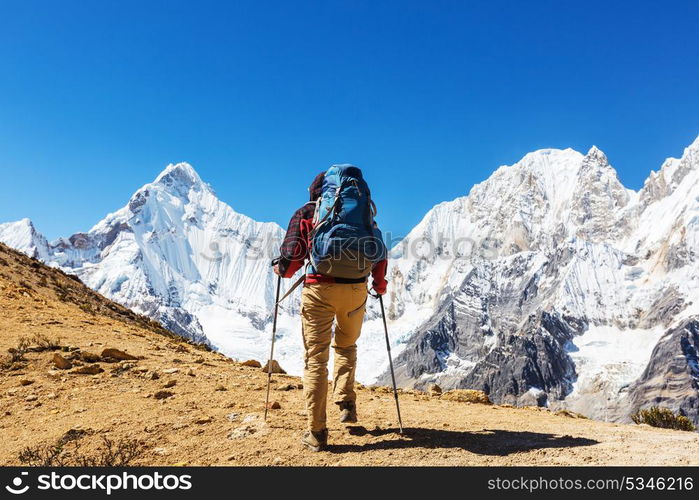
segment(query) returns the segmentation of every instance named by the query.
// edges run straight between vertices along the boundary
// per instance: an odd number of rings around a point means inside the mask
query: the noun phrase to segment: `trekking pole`
[[[271,380],[272,376],[272,364],[274,353],[274,347],[276,335],[277,319],[281,281],[281,276],[278,276],[277,282],[275,302],[271,346],[270,357],[267,364],[268,380],[267,379],[266,397],[264,415],[264,421],[266,421],[268,411]],[[276,259],[272,261],[272,265],[274,265],[279,261]]]
[[[386,345],[388,354],[389,364],[393,388],[393,391],[396,405],[400,434],[403,434],[403,429],[396,383],[394,371],[391,354],[389,338],[386,319],[382,295],[378,294],[382,316],[385,333]]]

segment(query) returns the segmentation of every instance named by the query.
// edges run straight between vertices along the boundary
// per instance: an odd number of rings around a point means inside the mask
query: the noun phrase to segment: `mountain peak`
[[[175,164],[169,164],[158,176],[153,183],[160,184],[170,185],[173,184],[188,185],[201,184],[202,182],[201,178],[192,166],[186,162],[182,162]]]
[[[593,145],[589,150],[587,154],[586,153],[586,158],[593,160],[597,163],[601,165],[608,165],[608,159],[605,153],[598,148],[597,146]]]
[[[215,194],[212,188],[204,182],[194,168],[187,161],[174,164],[169,164],[158,176],[152,183],[143,187],[159,187],[172,194],[182,198],[187,198],[191,190],[199,192],[206,191]]]
[[[46,257],[46,249],[48,244],[45,238],[36,229],[32,221],[28,218],[24,218],[17,221],[0,224],[0,241],[33,257],[42,258]]]

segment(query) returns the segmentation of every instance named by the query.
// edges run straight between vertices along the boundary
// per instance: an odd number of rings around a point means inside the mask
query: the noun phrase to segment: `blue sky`
[[[29,216],[49,239],[88,229],[106,214],[123,206],[137,188],[153,179],[169,162],[188,161],[231,207],[256,219],[286,224],[291,211],[304,201],[311,177],[334,162],[352,162],[363,168],[379,205],[379,221],[385,230],[404,234],[436,203],[462,195],[501,165],[515,162],[528,151],[546,147],[572,147],[585,153],[593,143],[606,152],[626,186],[637,189],[666,156],[677,156],[699,133],[699,3],[695,1],[574,2],[344,1],[290,2],[64,1],[1,0],[0,15],[0,222]]]

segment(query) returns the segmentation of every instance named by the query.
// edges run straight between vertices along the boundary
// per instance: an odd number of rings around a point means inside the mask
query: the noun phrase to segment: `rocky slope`
[[[401,401],[406,432],[402,437],[396,431],[392,394],[384,387],[358,389],[360,423],[347,428],[336,423],[337,411],[330,405],[330,448],[326,453],[306,453],[297,442],[305,421],[299,378],[275,374],[272,396],[278,407],[270,411],[267,424],[261,419],[266,375],[259,369],[232,361],[221,354],[193,344],[91,291],[73,278],[0,244],[0,399],[1,465],[53,464],[130,465],[440,465],[699,464],[699,435],[692,433],[599,422],[537,408],[515,408],[471,402],[484,400],[460,393],[429,394],[416,391],[401,391]]]

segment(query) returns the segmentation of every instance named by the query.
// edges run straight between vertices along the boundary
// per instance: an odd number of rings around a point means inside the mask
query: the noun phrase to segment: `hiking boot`
[[[308,431],[303,435],[301,439],[301,443],[306,447],[312,451],[317,452],[323,451],[327,447],[328,433],[327,429],[318,432]]]
[[[338,403],[341,411],[340,418],[341,423],[357,423],[357,412],[356,405],[354,401],[347,401],[345,402]]]

